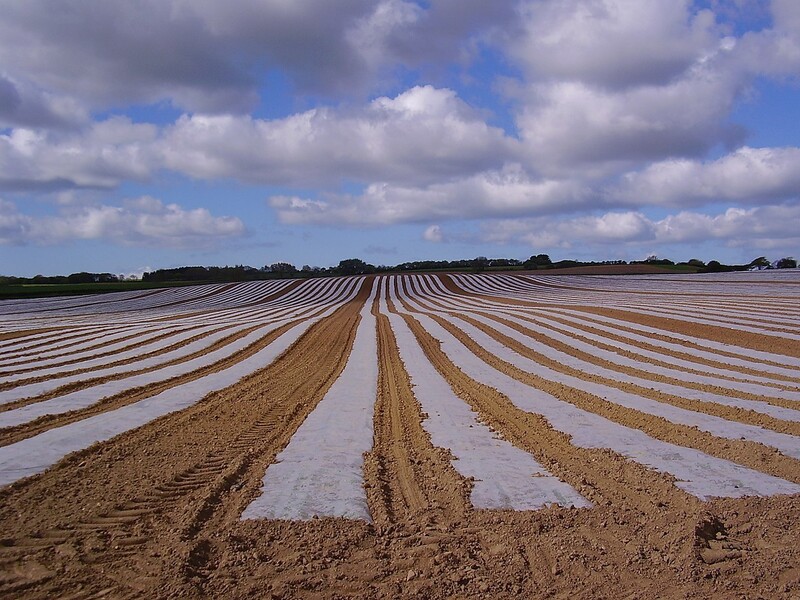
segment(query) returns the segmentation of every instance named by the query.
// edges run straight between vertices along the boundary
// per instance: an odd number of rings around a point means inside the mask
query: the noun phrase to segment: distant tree
[[[277,262],[269,265],[268,271],[281,277],[290,277],[298,272],[296,268],[293,264],[286,262]]]
[[[672,265],[675,263],[669,259],[659,258],[655,255],[650,255],[644,262],[651,265]]]
[[[552,266],[554,268],[571,268],[581,266],[584,264],[576,260],[566,259],[553,263]]]
[[[776,266],[778,269],[797,268],[797,261],[792,257],[786,257],[778,260]]]
[[[769,268],[771,265],[770,261],[766,259],[766,257],[762,256],[755,259],[749,263],[748,267],[756,267],[762,269]]]
[[[367,263],[360,259],[355,258],[351,259],[341,260],[335,270],[341,275],[356,275],[374,273],[376,268],[372,265]]]
[[[503,258],[498,258],[494,259],[489,259],[489,266],[494,267],[511,267],[518,266],[522,264],[519,260],[515,259]]]
[[[705,265],[704,261],[697,259],[693,258],[688,261],[687,262],[688,265],[701,268],[706,266]]]
[[[161,269],[151,272],[144,272],[141,280],[149,282],[178,281],[207,281],[212,279],[209,271],[206,267],[200,266],[187,266],[169,269]]]
[[[483,272],[489,264],[489,259],[484,256],[479,256],[471,261],[471,265],[473,272],[478,273]]]
[[[68,283],[93,283],[97,281],[95,274],[86,272],[71,273],[67,278]]]
[[[320,276],[325,274],[327,270],[317,266],[303,265],[300,272],[301,276],[305,278]]]
[[[532,256],[527,260],[523,264],[526,269],[533,269],[551,266],[552,262],[548,254],[539,254],[538,255]]]
[[[715,272],[721,272],[725,270],[719,261],[711,260],[707,264],[704,270],[706,272],[714,273]]]

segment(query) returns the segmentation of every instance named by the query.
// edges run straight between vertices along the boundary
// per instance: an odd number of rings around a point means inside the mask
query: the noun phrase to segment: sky
[[[793,0],[149,0],[0,0],[0,274],[23,276],[64,274],[81,271],[127,274],[186,265],[250,265],[258,268],[277,262],[326,267],[352,257],[378,265],[487,256],[524,259],[545,252],[554,260],[640,260],[647,257],[744,263],[763,255],[771,260],[800,254],[800,2]]]

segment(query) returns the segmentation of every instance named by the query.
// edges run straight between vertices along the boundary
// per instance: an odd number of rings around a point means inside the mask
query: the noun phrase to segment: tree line
[[[678,266],[688,267],[698,272],[720,272],[762,269],[776,269],[797,268],[797,261],[791,257],[785,257],[771,262],[763,255],[744,265],[725,265],[713,259],[707,263],[698,259],[675,263],[671,260],[653,255],[644,260],[627,262],[622,260],[596,261],[561,260],[553,262],[548,254],[536,254],[523,261],[510,258],[489,258],[482,256],[470,259],[410,261],[391,266],[383,265],[376,266],[357,258],[343,259],[336,266],[320,267],[304,265],[299,269],[289,262],[277,262],[258,268],[246,265],[224,266],[186,266],[143,273],[142,282],[231,282],[289,278],[299,278],[360,275],[376,273],[455,270],[479,273],[488,270],[545,270],[587,266],[638,264],[646,264],[656,266]],[[47,276],[39,275],[29,278],[9,276],[0,276],[0,285],[39,284],[78,284],[118,282],[131,279],[120,274],[79,272],[68,275]]]

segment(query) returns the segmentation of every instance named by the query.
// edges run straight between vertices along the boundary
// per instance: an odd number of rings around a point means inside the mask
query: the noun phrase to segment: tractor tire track
[[[451,521],[464,515],[469,506],[469,486],[450,465],[449,452],[433,446],[421,423],[424,416],[413,392],[408,375],[404,369],[388,317],[377,313],[377,302],[374,308],[378,325],[379,379],[379,392],[375,410],[375,423],[374,450],[365,457],[365,471],[371,510],[376,525],[383,528],[412,519],[427,511],[436,514],[439,521]]]

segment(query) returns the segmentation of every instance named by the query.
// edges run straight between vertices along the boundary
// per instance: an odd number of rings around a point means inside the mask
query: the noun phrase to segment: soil
[[[388,318],[374,305],[380,366],[372,451],[365,455],[365,485],[372,523],[320,517],[309,521],[239,520],[243,510],[259,493],[263,474],[344,368],[372,281],[365,280],[357,297],[314,325],[273,364],[188,408],[69,456],[42,474],[0,489],[0,597],[15,598],[688,598],[800,598],[800,496],[702,501],[676,487],[671,479],[608,450],[578,448],[541,417],[518,410],[504,395],[469,378],[448,360],[435,341],[410,314],[404,317],[430,361],[485,422],[591,501],[593,508],[548,507],[537,511],[474,510],[468,501],[472,483],[454,471],[448,450],[434,447],[420,422],[424,418],[399,354]],[[496,368],[626,425],[800,483],[800,462],[751,443],[725,440],[573,393],[498,362]],[[616,310],[586,307],[599,314],[672,331],[759,349],[769,341],[757,335]],[[785,340],[769,351],[800,357],[800,342]],[[749,422],[757,417],[710,407],[722,417]],[[95,410],[109,410],[136,400],[139,390]],[[764,426],[797,434],[794,424],[764,420]],[[9,432],[2,445],[38,432]],[[451,290],[462,293],[443,275]],[[37,424],[46,429],[61,422]]]

